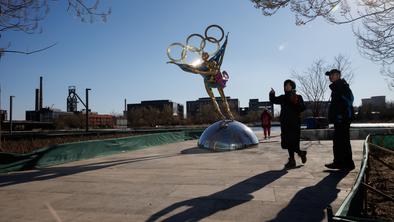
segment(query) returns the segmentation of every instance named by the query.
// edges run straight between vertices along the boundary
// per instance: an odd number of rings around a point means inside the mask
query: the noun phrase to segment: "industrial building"
[[[62,111],[59,109],[55,109],[43,106],[43,78],[41,75],[40,78],[39,88],[35,89],[35,110],[29,110],[25,112],[25,117],[26,121],[47,122],[53,122],[53,121],[61,116],[69,116],[74,114],[71,112],[66,112]]]
[[[8,110],[1,110],[0,108],[0,121],[2,121],[2,122],[7,120],[7,114],[8,116],[7,111]]]
[[[82,120],[86,115],[86,108],[88,101],[83,102],[76,92],[76,86],[69,86],[68,91],[68,96],[66,100],[67,104],[67,112],[61,110],[43,106],[43,78],[41,75],[40,80],[39,88],[35,90],[35,110],[27,110],[25,113],[26,124],[34,126],[42,126],[38,123],[49,123],[53,124],[56,120],[60,118],[67,119],[68,117],[77,116]],[[110,115],[103,115],[96,113],[90,112],[89,109],[88,122],[80,123],[82,129],[88,123],[90,128],[114,128],[116,124],[116,120],[114,116]],[[81,102],[85,107],[85,112],[78,111],[78,102]],[[88,90],[91,90],[86,88],[86,95]],[[24,123],[20,121],[19,125]],[[18,128],[27,128],[22,126]]]
[[[94,128],[114,128],[116,123],[116,120],[114,116],[113,115],[103,114],[90,114],[89,117],[89,127]]]

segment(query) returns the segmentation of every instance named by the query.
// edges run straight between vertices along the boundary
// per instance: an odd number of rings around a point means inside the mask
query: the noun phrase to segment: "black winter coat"
[[[331,96],[331,102],[329,108],[329,119],[330,123],[350,123],[354,116],[353,102],[354,98],[351,90],[347,82],[343,79],[340,79],[332,83],[329,87],[332,91]]]
[[[275,94],[270,94],[270,102],[281,105],[280,121],[281,125],[281,145],[283,149],[290,149],[295,151],[299,150],[300,137],[301,117],[301,112],[305,110],[305,107],[303,99],[301,95],[298,95],[294,92],[286,92],[286,93],[275,98]]]

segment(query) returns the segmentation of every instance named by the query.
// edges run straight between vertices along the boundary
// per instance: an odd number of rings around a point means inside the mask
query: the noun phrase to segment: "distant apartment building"
[[[174,102],[173,102],[170,100],[151,100],[147,101],[141,101],[141,103],[133,104],[127,104],[127,112],[129,113],[135,108],[142,108],[140,107],[153,108],[160,110],[158,111],[163,111],[166,107],[170,107],[172,111],[173,115],[174,116],[178,116],[176,117],[183,118],[184,116],[184,106],[181,104]]]
[[[201,108],[205,106],[209,106],[213,107],[212,101],[210,97],[204,97],[194,101],[187,101],[186,104],[187,118],[190,118],[195,116],[200,112]],[[234,112],[234,114],[239,114],[239,100],[235,98],[226,97],[228,103],[232,112]],[[223,106],[221,97],[215,97],[216,100],[219,105],[220,109],[223,110]]]
[[[366,98],[362,99],[362,106],[364,107],[368,106],[371,107],[372,110],[378,110],[386,107],[386,105],[385,96],[372,96],[374,97]]]

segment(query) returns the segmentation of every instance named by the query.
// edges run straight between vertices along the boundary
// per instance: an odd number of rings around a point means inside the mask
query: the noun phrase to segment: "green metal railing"
[[[394,135],[368,135],[364,143],[362,163],[361,164],[360,170],[355,183],[352,188],[351,192],[347,196],[338,210],[334,215],[330,206],[327,210],[328,221],[344,221],[348,222],[365,221],[388,221],[393,220],[388,218],[380,218],[372,217],[368,212],[373,204],[368,199],[371,193],[385,200],[393,202],[394,198],[383,189],[375,186],[373,181],[371,181],[371,170],[376,168],[375,162],[377,162],[392,172],[394,164],[385,162],[385,160],[382,160],[382,156],[386,158],[388,162],[393,160],[394,154]],[[394,209],[390,210],[394,212]]]

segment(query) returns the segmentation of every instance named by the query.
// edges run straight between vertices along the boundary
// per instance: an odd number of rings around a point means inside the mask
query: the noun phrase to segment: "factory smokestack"
[[[39,94],[40,92],[38,88],[36,89],[35,90],[35,111],[39,111],[40,106],[39,101]]]
[[[44,77],[40,76],[40,82],[39,97],[39,109],[41,110],[43,107],[43,78]]]
[[[127,116],[127,103],[125,98],[124,100],[124,109],[123,116]]]

